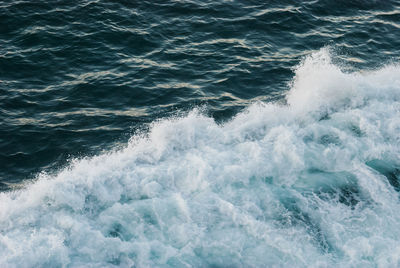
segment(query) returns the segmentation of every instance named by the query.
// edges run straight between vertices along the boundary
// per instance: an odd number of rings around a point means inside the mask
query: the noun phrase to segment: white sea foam
[[[0,267],[98,267],[111,266],[132,267],[169,266],[174,267],[209,266],[232,267],[290,266],[303,267],[391,267],[400,265],[400,204],[399,200],[400,134],[400,66],[391,65],[376,71],[360,73],[345,73],[331,62],[329,52],[323,49],[304,60],[296,70],[291,90],[287,94],[287,105],[256,103],[224,125],[219,125],[196,110],[181,118],[175,118],[154,123],[146,137],[134,136],[125,149],[85,159],[76,160],[67,168],[54,175],[41,174],[36,182],[22,190],[0,194]]]

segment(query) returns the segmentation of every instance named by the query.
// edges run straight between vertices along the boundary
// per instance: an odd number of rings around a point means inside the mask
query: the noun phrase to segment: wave
[[[53,175],[41,173],[36,181],[23,189],[0,194],[0,266],[15,267],[42,266],[100,267],[109,266],[136,267],[159,266],[183,267],[198,266],[239,266],[253,267],[278,265],[302,267],[337,266],[397,266],[400,262],[400,214],[399,192],[400,188],[400,66],[389,65],[378,70],[347,73],[331,62],[329,50],[325,48],[305,58],[295,70],[295,76],[286,97],[287,104],[269,103],[255,103],[226,123],[219,124],[196,109],[185,116],[154,122],[147,134],[133,136],[126,148],[89,158],[73,160],[70,166]]]

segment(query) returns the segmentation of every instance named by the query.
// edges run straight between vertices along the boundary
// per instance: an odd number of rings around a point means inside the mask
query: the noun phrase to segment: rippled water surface
[[[265,266],[310,267],[400,267],[400,200],[400,1],[315,1],[50,1],[0,1],[0,190],[0,265],[7,267],[99,267],[110,266],[133,267],[261,267]]]

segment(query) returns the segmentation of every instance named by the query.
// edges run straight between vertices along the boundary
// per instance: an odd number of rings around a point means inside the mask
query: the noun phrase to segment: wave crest
[[[108,266],[138,267],[160,265],[185,267],[190,266],[266,266],[276,264],[302,266],[326,266],[397,265],[399,261],[400,219],[399,212],[400,124],[400,68],[394,64],[378,70],[359,73],[345,73],[332,63],[328,49],[322,49],[308,57],[297,67],[291,88],[287,95],[287,105],[257,102],[225,124],[219,125],[196,110],[183,117],[154,122],[147,136],[134,136],[125,149],[75,161],[56,175],[40,174],[37,181],[24,189],[0,195],[0,265],[5,266],[82,266],[90,263],[93,267]]]

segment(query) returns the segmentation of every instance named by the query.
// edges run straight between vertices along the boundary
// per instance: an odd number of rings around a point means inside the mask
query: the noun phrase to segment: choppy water
[[[140,1],[56,1],[49,3],[30,1],[0,1],[0,184],[0,266],[5,267],[265,267],[391,267],[400,266],[400,86],[400,3],[396,1],[315,1],[298,2],[216,1]]]

